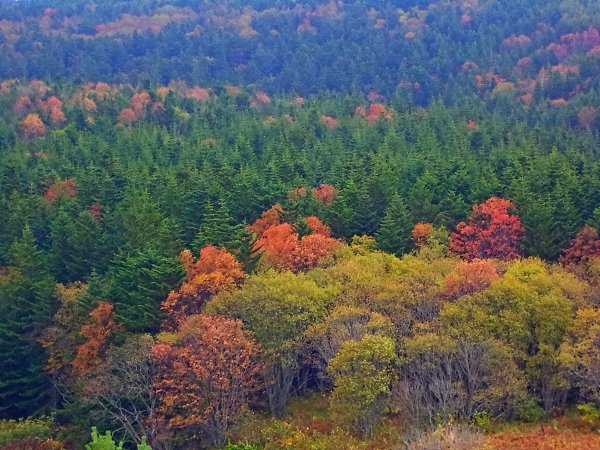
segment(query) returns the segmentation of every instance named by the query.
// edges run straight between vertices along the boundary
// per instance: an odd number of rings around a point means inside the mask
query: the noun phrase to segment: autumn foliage
[[[428,223],[417,223],[413,228],[412,233],[411,231],[411,236],[415,244],[416,249],[426,245],[433,233],[433,228],[432,224]]]
[[[66,120],[65,114],[62,109],[62,101],[55,96],[51,96],[46,100],[39,102],[39,109],[44,116],[48,118],[51,124],[55,127],[59,127],[63,125]]]
[[[247,228],[252,232],[259,238],[261,238],[266,230],[274,226],[281,224],[282,220],[283,209],[280,204],[276,204],[268,210],[264,211],[259,218],[252,224]]]
[[[232,289],[237,286],[244,280],[245,276],[242,266],[231,253],[224,248],[219,249],[214,246],[210,245],[201,249],[198,260],[193,258],[191,251],[186,250],[181,253],[179,259],[186,272],[186,277],[184,282],[178,290],[170,292],[167,298],[162,305],[162,309],[168,313],[168,318],[166,324],[167,328],[173,328],[176,324],[180,323],[190,316],[199,313],[202,306],[212,297],[218,293]]]
[[[177,333],[177,340],[174,344],[160,343],[154,346],[152,354],[157,363],[156,387],[161,397],[159,413],[169,427],[189,430],[193,432],[202,431],[209,437],[213,445],[220,447],[224,444],[229,430],[244,410],[249,396],[258,386],[258,377],[261,366],[258,361],[259,347],[243,330],[241,321],[215,316],[194,315],[188,318],[182,325]]]
[[[263,252],[263,256],[268,263],[277,268],[290,270],[296,272],[314,267],[325,257],[333,252],[341,245],[340,241],[331,237],[331,230],[316,217],[312,216],[306,218],[305,222],[311,233],[300,237],[291,224],[282,221],[280,210],[272,208],[263,214],[249,229],[257,235],[258,239],[255,244],[255,250]]]
[[[77,185],[74,179],[68,177],[68,179],[56,181],[56,182],[50,185],[44,194],[44,200],[48,203],[52,203],[60,198],[71,197],[75,197],[77,194]]]
[[[473,206],[473,211],[469,219],[468,223],[462,222],[457,225],[457,231],[451,234],[450,250],[468,260],[495,258],[503,260],[509,260],[519,257],[521,253],[520,242],[524,233],[524,229],[518,216],[512,213],[513,203],[507,200],[496,197],[492,197],[484,203]]]
[[[570,247],[564,250],[561,258],[561,262],[566,265],[575,264],[588,261],[595,257],[600,258],[600,240],[596,229],[587,225],[585,225],[572,241]]]
[[[364,119],[369,123],[374,123],[382,119],[388,120],[392,119],[393,115],[392,111],[388,110],[383,104],[379,103],[373,103],[367,108],[361,106],[357,107],[355,111],[355,115]]]
[[[80,376],[86,376],[94,374],[101,364],[107,349],[110,337],[119,327],[113,318],[113,304],[103,301],[90,313],[90,322],[82,327],[80,334],[86,340],[77,349],[76,355],[73,364],[73,368],[76,374]]]
[[[338,193],[338,190],[334,186],[327,184],[321,184],[313,189],[312,194],[314,199],[318,202],[326,206],[331,206],[334,200]]]
[[[495,280],[500,277],[491,261],[475,259],[471,261],[465,261],[459,262],[455,269],[447,276],[444,282],[444,292],[447,297],[454,299],[481,291],[485,289]]]
[[[46,130],[43,122],[38,114],[27,114],[19,123],[19,132],[24,138],[31,139],[43,136]]]
[[[584,450],[600,448],[600,436],[596,433],[579,433],[568,430],[561,430],[551,426],[545,426],[528,432],[506,431],[495,435],[487,439],[486,443],[495,449],[502,450],[543,450],[550,449],[573,450]]]
[[[321,116],[320,121],[320,123],[324,124],[328,129],[335,129],[339,127],[339,121],[329,116],[323,115],[325,116]]]

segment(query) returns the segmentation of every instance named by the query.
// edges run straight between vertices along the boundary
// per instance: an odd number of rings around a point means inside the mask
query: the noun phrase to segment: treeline
[[[0,27],[0,78],[32,78],[78,82],[89,80],[149,86],[180,80],[213,86],[223,83],[256,87],[272,94],[293,92],[304,95],[333,91],[348,94],[382,95],[389,99],[399,88],[420,105],[441,97],[446,103],[460,103],[465,96],[474,94],[502,102],[505,97],[521,98],[525,105],[548,99],[567,101],[581,94],[597,91],[599,9],[592,1],[577,1],[567,4],[560,1],[514,1],[507,5],[492,1],[446,1],[342,2],[338,1],[274,2],[254,0],[219,2],[128,2],[108,1],[101,5],[86,2],[44,1],[2,2],[0,16],[4,19]]]

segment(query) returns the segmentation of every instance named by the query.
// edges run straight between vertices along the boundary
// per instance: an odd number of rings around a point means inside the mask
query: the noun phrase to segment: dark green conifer
[[[378,247],[382,250],[400,256],[410,250],[411,246],[411,233],[414,223],[413,218],[400,195],[395,194],[392,198],[385,212],[383,219],[376,235]]]

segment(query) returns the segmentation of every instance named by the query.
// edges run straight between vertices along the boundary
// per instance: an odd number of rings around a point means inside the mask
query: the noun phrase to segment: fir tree
[[[164,256],[148,246],[135,254],[119,256],[108,271],[105,282],[105,287],[102,298],[114,303],[117,320],[129,331],[134,332],[156,332],[162,318],[160,305],[171,290],[176,289],[183,276],[183,270],[177,258]]]
[[[207,245],[213,245],[219,248],[225,247],[232,251],[235,249],[236,245],[240,238],[242,230],[242,225],[236,225],[230,214],[227,204],[221,199],[216,207],[212,202],[208,202],[205,207],[205,211],[204,220],[200,227],[197,235],[192,244],[193,249],[197,251]]]
[[[400,256],[410,250],[411,246],[411,233],[414,223],[412,216],[399,194],[395,194],[392,198],[386,210],[382,221],[376,236],[378,247],[382,250]]]
[[[18,418],[46,412],[52,401],[52,396],[50,380],[44,369],[46,355],[36,338],[51,317],[54,300],[54,281],[46,269],[47,265],[42,253],[37,247],[35,240],[28,226],[24,231],[22,238],[15,241],[9,250],[9,263],[11,267],[0,272],[0,353],[0,418]]]

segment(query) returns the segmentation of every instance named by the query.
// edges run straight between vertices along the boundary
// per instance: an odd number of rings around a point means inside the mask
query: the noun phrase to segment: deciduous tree
[[[329,365],[329,371],[333,378],[334,388],[332,393],[331,406],[333,414],[368,438],[372,437],[376,426],[390,399],[391,385],[394,379],[394,365],[396,361],[395,345],[393,339],[384,336],[372,335],[366,335],[361,340],[345,342],[339,352],[331,361]]]
[[[468,223],[462,222],[457,225],[457,232],[452,233],[450,247],[453,252],[469,260],[495,258],[503,260],[509,260],[521,256],[521,240],[525,231],[518,216],[513,213],[514,206],[512,202],[497,197],[493,197],[483,203],[473,206],[473,211],[469,219]]]
[[[224,248],[219,249],[210,245],[200,250],[199,258],[195,259],[190,251],[186,250],[181,253],[179,259],[186,273],[185,281],[178,290],[170,292],[167,298],[162,304],[162,308],[168,315],[165,324],[167,328],[173,328],[188,317],[199,313],[201,309],[208,300],[217,294],[225,291],[229,291],[241,284],[245,277],[242,266],[231,253]]]
[[[218,317],[196,315],[188,318],[178,330],[176,343],[159,343],[154,346],[152,353],[158,365],[156,384],[161,400],[159,412],[170,427],[188,430],[192,435],[200,431],[216,448],[224,445],[231,427],[239,418],[247,404],[248,397],[258,386],[260,368],[259,359],[259,347],[243,329],[241,321]]]

